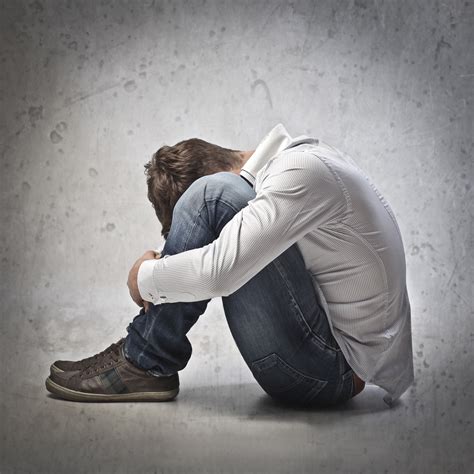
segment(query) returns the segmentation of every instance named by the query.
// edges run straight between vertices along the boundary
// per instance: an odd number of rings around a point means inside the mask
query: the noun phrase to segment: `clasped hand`
[[[134,302],[140,307],[144,307],[145,311],[148,311],[150,304],[149,302],[143,300],[139,292],[138,285],[138,273],[140,265],[146,260],[160,259],[160,253],[156,252],[152,250],[149,250],[142,255],[133,265],[129,272],[127,283],[129,290],[130,295]]]

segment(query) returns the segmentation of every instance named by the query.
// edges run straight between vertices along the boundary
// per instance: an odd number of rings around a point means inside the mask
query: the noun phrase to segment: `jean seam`
[[[186,251],[188,247],[188,243],[191,236],[197,224],[197,220],[201,213],[203,208],[206,207],[207,209],[207,204],[214,202],[220,202],[224,204],[232,210],[235,214],[239,212],[243,207],[240,209],[236,209],[233,204],[230,203],[221,197],[216,198],[208,198],[210,199],[204,198],[204,202],[198,210],[192,225],[187,235],[183,246],[184,250],[182,251]],[[205,222],[209,226],[210,222]]]
[[[344,377],[343,379],[344,371],[343,373],[344,367],[344,360],[340,355],[338,363],[339,375],[339,381],[336,387],[336,390],[334,394],[334,401],[339,401],[342,392],[343,392],[345,384],[346,383]]]
[[[215,198],[205,199],[205,204],[215,202],[215,201],[220,202],[224,204],[230,208],[236,213],[237,213],[242,209],[245,207],[245,206],[239,209],[236,209],[233,204],[230,203],[220,197],[219,198]],[[200,211],[202,208],[201,206],[201,208]]]
[[[304,324],[304,330],[307,331],[307,335],[311,335],[317,339],[322,345],[328,349],[338,354],[341,350],[340,348],[335,348],[331,346],[312,330],[308,322],[304,316],[304,314],[296,299],[293,291],[291,287],[290,283],[280,268],[281,266],[279,262],[275,259],[274,261],[276,269],[285,283],[292,303],[297,310],[300,318]]]
[[[279,393],[287,392],[302,382],[306,382],[315,385],[311,389],[308,395],[314,393],[317,387],[319,392],[328,384],[327,380],[312,376],[304,373],[285,360],[277,352],[273,352],[266,356],[251,363],[252,367],[257,369],[261,373],[273,368],[276,367],[294,380],[294,383],[287,387]],[[261,369],[258,368],[261,362],[270,358],[274,359],[274,364],[268,367]]]
[[[206,203],[204,202],[197,212],[194,220],[192,226],[191,226],[189,231],[184,242],[183,248],[184,250],[182,251],[186,251],[188,247],[188,243],[191,236],[197,224],[197,220],[201,214],[202,209],[206,206]]]
[[[280,264],[277,258],[272,262],[276,270],[285,284],[292,307],[296,310],[297,316],[296,314],[296,319],[298,324],[305,333],[305,337],[307,336],[308,324],[303,315],[301,309],[297,303],[288,281],[285,277],[283,273],[280,269]],[[303,339],[293,353],[290,358],[299,352],[300,348],[304,345],[305,341]],[[303,320],[304,326],[301,325],[300,320]]]

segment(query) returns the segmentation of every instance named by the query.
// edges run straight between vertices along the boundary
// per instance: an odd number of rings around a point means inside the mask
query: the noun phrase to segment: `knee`
[[[203,190],[208,195],[212,196],[217,193],[221,193],[233,188],[240,188],[243,181],[240,176],[233,172],[226,171],[222,171],[200,177],[192,183],[189,189],[193,188],[195,190]]]
[[[223,171],[203,176],[195,180],[186,190],[177,201],[175,209],[179,210],[182,206],[195,208],[196,206],[201,207],[205,201],[222,200],[230,205],[234,205],[239,209],[247,204],[249,200],[255,196],[253,189],[240,176],[235,173],[226,171]]]

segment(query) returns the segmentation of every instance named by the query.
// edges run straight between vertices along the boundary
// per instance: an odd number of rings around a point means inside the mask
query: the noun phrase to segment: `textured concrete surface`
[[[473,118],[473,3],[469,1],[387,1],[379,0],[230,2],[2,0],[0,9],[1,271],[1,472],[145,472],[472,473],[474,466],[473,393],[472,202]],[[342,408],[309,412],[277,408],[255,383],[239,355],[224,322],[220,299],[213,300],[191,334],[195,355],[181,375],[182,390],[177,401],[165,404],[75,404],[48,397],[43,385],[50,363],[57,358],[80,358],[99,351],[124,334],[127,323],[136,313],[125,284],[129,267],[144,250],[160,245],[159,224],[147,199],[142,165],[159,146],[195,136],[226,146],[250,150],[277,121],[283,122],[291,134],[310,133],[347,151],[368,171],[394,208],[404,236],[411,299],[416,382],[391,410],[381,400],[382,391],[373,385]]]

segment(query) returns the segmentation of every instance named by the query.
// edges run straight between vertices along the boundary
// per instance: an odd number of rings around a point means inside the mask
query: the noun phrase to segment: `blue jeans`
[[[274,399],[298,405],[332,405],[348,400],[354,393],[353,372],[330,330],[325,312],[319,304],[308,272],[298,246],[294,244],[231,295],[222,298],[226,320],[239,350],[259,385]],[[241,176],[230,172],[220,172],[197,179],[182,195],[174,208],[170,230],[161,256],[174,254],[207,245],[216,239],[227,222],[255,196],[255,191]],[[138,366],[157,375],[168,375],[183,369],[191,356],[192,348],[186,334],[204,312],[208,303],[208,299],[194,302],[167,303],[151,306],[148,312],[142,310],[128,326],[124,349],[128,359]]]

